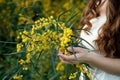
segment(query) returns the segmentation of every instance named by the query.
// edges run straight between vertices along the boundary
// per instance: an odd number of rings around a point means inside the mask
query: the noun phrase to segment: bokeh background
[[[16,45],[18,41],[17,40],[17,35],[19,30],[27,27],[28,29],[30,25],[31,25],[38,19],[42,17],[46,17],[53,16],[57,18],[60,14],[68,10],[70,10],[71,11],[66,14],[62,16],[64,16],[63,21],[69,18],[72,14],[73,13],[79,13],[79,15],[77,15],[78,21],[76,24],[77,26],[79,25],[79,21],[81,18],[83,10],[85,7],[88,1],[89,0],[0,0],[0,80],[12,80],[13,73],[11,72],[14,72],[15,67],[17,63],[18,55],[14,52],[16,52]],[[47,80],[49,79],[48,76],[45,76],[41,78],[40,77],[33,69],[33,72],[30,72],[28,71],[24,73],[27,76],[22,80]],[[43,66],[45,67],[41,69],[44,71],[42,72],[47,72],[48,68],[50,69],[49,61],[44,61],[38,66]],[[56,80],[58,79],[53,79]],[[41,73],[43,74],[45,73]]]

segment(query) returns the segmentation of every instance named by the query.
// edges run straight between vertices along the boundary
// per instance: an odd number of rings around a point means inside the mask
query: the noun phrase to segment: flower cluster
[[[66,47],[70,46],[71,42],[72,44],[76,41],[73,33],[74,33],[72,29],[66,26],[65,23],[58,21],[51,16],[47,18],[41,18],[34,23],[31,28],[32,29],[25,29],[19,33],[18,39],[22,41],[21,42],[17,44],[16,48],[18,53],[23,53],[24,57],[25,56],[27,57],[22,58],[18,61],[22,68],[21,68],[23,71],[31,69],[27,66],[33,63],[37,65],[40,64],[39,61],[40,59],[44,60],[48,60],[45,58],[51,58],[49,59],[50,61],[52,56],[52,63],[55,63],[51,66],[55,65],[54,66],[55,73],[57,70],[57,73],[60,75],[58,76],[60,80],[67,79],[72,80],[70,79],[75,79],[79,77],[79,73],[81,73],[86,74],[91,80],[91,76],[89,72],[86,67],[80,64],[73,65],[69,65],[65,66],[61,61],[60,63],[57,56],[57,61],[55,61],[54,57],[57,53],[58,49],[62,51],[63,53],[67,55],[71,55],[71,53],[66,50]],[[70,69],[74,69],[71,71],[67,71],[67,73],[65,73],[68,67],[70,67]],[[47,64],[48,68],[47,66],[48,70],[50,68],[50,64],[49,66]],[[46,72],[44,71],[38,71],[38,73],[41,72]],[[50,62],[48,61],[47,61],[48,63]],[[34,59],[35,58],[37,59]],[[54,62],[53,60],[54,59]]]
[[[41,57],[48,57],[54,55],[55,51],[56,53],[58,49],[63,50],[61,51],[65,52],[66,47],[70,45],[69,44],[71,41],[71,37],[73,34],[73,33],[72,29],[69,28],[65,26],[65,23],[56,21],[51,15],[50,17],[46,18],[40,18],[39,20],[35,21],[34,25],[32,25],[31,29],[26,30],[25,28],[22,32],[21,30],[18,37],[17,38],[22,41],[21,42],[17,44],[16,49],[17,47],[17,52],[19,53],[23,52],[26,57],[22,58],[18,61],[21,66],[22,66],[22,70],[27,70],[30,69],[26,66],[30,64],[34,57],[38,57],[43,54],[44,56]],[[58,68],[55,69],[59,71],[60,69],[64,70],[64,66],[60,63],[59,65],[58,63]],[[61,69],[59,68],[60,66],[61,68]]]
[[[13,79],[18,80],[22,80],[23,75],[19,75],[17,74],[13,76]]]

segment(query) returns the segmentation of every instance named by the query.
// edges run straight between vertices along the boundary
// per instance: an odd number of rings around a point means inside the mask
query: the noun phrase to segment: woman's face
[[[108,2],[108,0],[104,0],[106,1],[104,2],[103,3],[99,9],[100,15],[100,16],[105,15],[106,15],[106,10]]]

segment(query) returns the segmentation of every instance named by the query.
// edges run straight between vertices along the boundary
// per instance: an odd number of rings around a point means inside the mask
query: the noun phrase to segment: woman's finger
[[[58,54],[62,54],[62,53],[59,49]]]
[[[78,53],[83,49],[79,47],[68,47],[67,50],[71,52],[73,52],[73,50],[77,53]]]
[[[74,56],[74,55],[67,56],[67,55],[62,54],[58,54],[58,56],[60,56],[63,60],[68,61],[72,61],[76,60]]]
[[[67,64],[74,64],[76,62],[72,61],[66,61],[60,57],[61,62]]]
[[[59,59],[60,59],[62,63],[69,64],[73,64],[69,61],[67,61],[63,60],[60,56]]]

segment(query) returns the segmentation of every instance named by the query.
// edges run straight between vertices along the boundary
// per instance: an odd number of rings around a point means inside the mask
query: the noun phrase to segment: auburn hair
[[[94,41],[97,46],[97,50],[102,53],[105,53],[106,55],[106,57],[112,57],[110,56],[120,58],[120,0],[108,0],[106,12],[106,15],[107,19],[103,26],[99,29],[98,34],[98,38]],[[101,7],[104,2],[101,1],[103,0],[90,0],[83,13],[83,16],[80,22],[83,27],[86,23],[88,27],[86,28],[89,30],[91,29],[92,25],[90,22],[90,19],[100,16],[99,11],[99,7]]]

